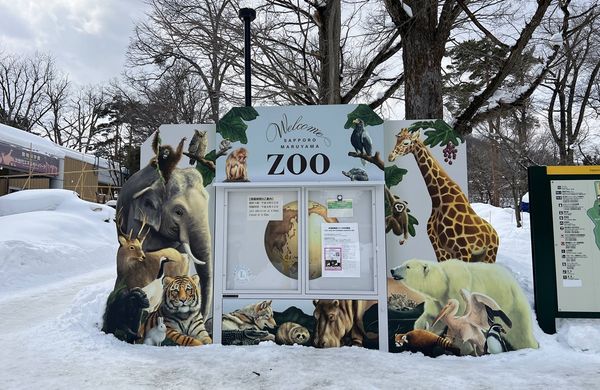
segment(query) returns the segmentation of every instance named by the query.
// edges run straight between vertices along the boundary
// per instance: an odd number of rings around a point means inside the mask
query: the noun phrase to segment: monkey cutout
[[[241,147],[232,151],[228,156],[226,160],[226,182],[245,182],[249,181],[248,177],[247,166],[247,159],[248,153],[245,148]]]
[[[386,234],[391,230],[396,236],[405,236],[399,240],[399,244],[403,245],[408,238],[409,233],[408,231],[409,221],[408,212],[410,211],[408,208],[408,204],[395,195],[386,187],[385,190],[386,199],[391,208],[391,215],[387,216],[385,220],[386,224]]]
[[[151,159],[150,164],[157,167],[160,174],[165,181],[168,182],[172,172],[176,167],[182,156],[183,152],[183,147],[186,137],[182,138],[175,151],[170,145],[161,145],[159,132],[157,129],[152,144],[152,149],[156,155]]]

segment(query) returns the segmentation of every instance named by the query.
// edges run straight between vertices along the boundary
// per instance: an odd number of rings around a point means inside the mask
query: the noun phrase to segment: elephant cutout
[[[117,222],[119,231],[128,232],[141,232],[144,220],[147,228],[142,248],[144,252],[151,252],[166,248],[173,248],[186,255],[193,263],[200,280],[201,300],[201,311],[205,319],[211,317],[213,269],[211,258],[212,248],[212,240],[208,214],[209,196],[204,186],[201,174],[194,168],[174,169],[167,175],[158,171],[156,164],[152,162],[130,177],[123,187],[117,201],[117,209],[121,217]],[[118,307],[124,302],[129,302],[127,293],[118,293],[122,299],[109,300],[104,317],[115,318],[110,312],[122,310]],[[103,329],[110,333],[112,328],[119,328],[119,324],[109,326],[105,323]]]

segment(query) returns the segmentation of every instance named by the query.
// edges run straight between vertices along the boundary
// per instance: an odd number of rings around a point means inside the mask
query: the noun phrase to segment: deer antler
[[[122,229],[122,208],[119,208],[117,211],[116,215],[115,222],[118,232],[118,234],[124,237],[126,236]]]

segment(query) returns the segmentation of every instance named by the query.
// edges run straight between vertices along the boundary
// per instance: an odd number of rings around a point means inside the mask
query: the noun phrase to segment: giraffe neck
[[[413,153],[426,185],[432,201],[432,208],[437,208],[441,203],[441,189],[446,188],[443,192],[447,192],[449,188],[456,186],[454,183],[432,155],[428,148],[419,140]]]

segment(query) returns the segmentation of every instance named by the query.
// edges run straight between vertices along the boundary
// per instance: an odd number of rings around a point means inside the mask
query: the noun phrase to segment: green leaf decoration
[[[447,144],[451,142],[456,146],[465,141],[452,127],[442,120],[439,119],[434,121],[422,121],[414,122],[408,129],[411,133],[419,130],[426,129],[424,133],[425,137],[424,144],[430,147],[449,145]]]
[[[366,126],[375,126],[383,124],[383,119],[378,116],[368,105],[364,104],[359,104],[356,109],[347,115],[348,119],[344,126],[345,130],[353,127],[353,121],[358,118],[362,120]]]
[[[394,165],[390,166],[386,166],[384,170],[385,183],[388,188],[392,188],[398,184],[402,181],[404,175],[408,172],[406,169],[400,168]]]
[[[203,181],[204,186],[206,187],[211,184],[215,177],[215,171],[203,164],[199,161],[196,161],[196,168],[200,173],[202,175]],[[216,161],[216,151],[213,149],[205,155],[204,159],[212,161]]]
[[[415,225],[418,225],[419,223],[417,219],[412,215],[409,212],[408,217],[408,230],[409,234],[413,237],[415,237],[416,233]]]
[[[216,150],[214,149],[213,149],[206,154],[204,158],[207,160],[215,162],[217,158],[216,154]]]
[[[233,142],[239,141],[243,144],[247,144],[248,140],[246,134],[248,126],[245,122],[254,120],[259,116],[258,112],[252,107],[234,107],[218,121],[216,128],[216,132],[220,134],[223,138]]]

